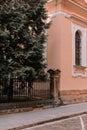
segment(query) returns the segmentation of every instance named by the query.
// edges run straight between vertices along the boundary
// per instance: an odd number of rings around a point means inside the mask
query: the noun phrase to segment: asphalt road
[[[83,115],[81,115],[69,118],[60,120],[59,121],[55,121],[53,122],[47,123],[40,125],[28,128],[24,129],[21,130],[87,130],[87,115],[85,114]]]

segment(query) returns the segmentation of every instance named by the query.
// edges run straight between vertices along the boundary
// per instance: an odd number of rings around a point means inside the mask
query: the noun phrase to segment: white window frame
[[[72,75],[75,76],[80,76],[85,77],[86,75],[86,28],[77,24],[73,23],[72,24]],[[75,63],[75,34],[77,30],[78,32],[78,29],[81,33],[81,66],[77,66]]]

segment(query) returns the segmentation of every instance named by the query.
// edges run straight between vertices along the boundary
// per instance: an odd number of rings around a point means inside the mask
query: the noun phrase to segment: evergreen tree
[[[44,59],[43,53],[44,49],[44,43],[45,43],[47,38],[46,33],[46,29],[48,29],[50,24],[46,22],[47,20],[47,13],[45,7],[44,7],[47,1],[45,0],[1,0],[0,3],[0,77],[9,77],[11,78],[16,76],[18,77],[23,76],[25,77],[26,76],[29,78],[34,78],[35,76],[39,77],[40,75],[44,73],[44,69],[46,66],[44,62],[43,63]]]

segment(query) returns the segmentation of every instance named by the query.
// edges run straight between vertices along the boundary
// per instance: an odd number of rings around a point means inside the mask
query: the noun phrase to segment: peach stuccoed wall
[[[55,69],[59,69],[61,70],[60,87],[61,90],[78,90],[87,89],[87,77],[74,77],[72,74],[72,21],[66,17],[62,14],[60,14],[56,16],[52,19],[52,24],[48,32],[48,42],[47,59],[48,69],[52,68]]]
[[[61,29],[61,21],[60,20],[61,16],[53,18],[50,29],[48,31],[48,37],[47,52],[47,60],[48,68],[57,69],[55,68],[60,68],[60,66],[61,60],[60,62],[61,58],[61,52],[60,54],[61,49],[58,48],[61,48],[61,31],[60,33]]]
[[[68,90],[78,90],[87,89],[87,76],[85,77],[74,77],[72,74],[72,21],[71,21],[67,18],[63,16],[61,16],[62,23],[61,28],[61,89]]]

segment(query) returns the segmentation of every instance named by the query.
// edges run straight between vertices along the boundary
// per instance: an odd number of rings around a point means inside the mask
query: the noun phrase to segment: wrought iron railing
[[[28,101],[43,100],[50,99],[50,80],[43,81],[39,80],[38,80],[31,82],[23,81],[22,79],[22,81],[16,78],[12,79],[13,81],[13,85],[9,85],[9,79],[0,79],[0,103],[3,102],[3,103],[6,102],[15,102],[24,101]]]

